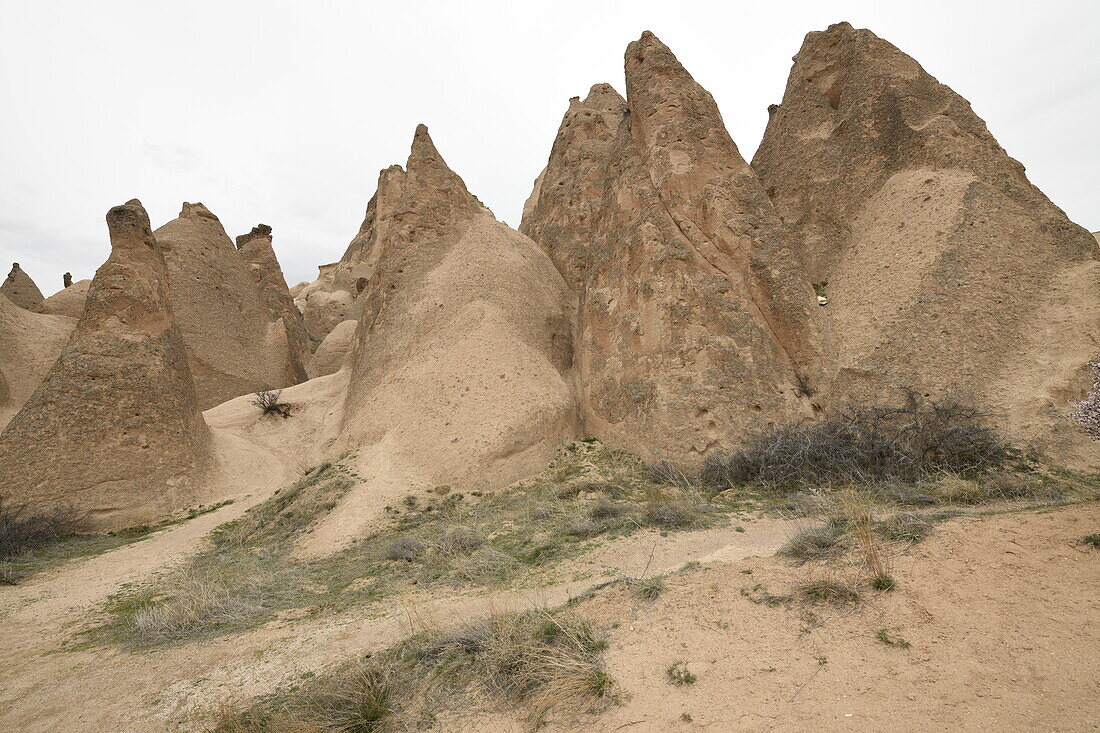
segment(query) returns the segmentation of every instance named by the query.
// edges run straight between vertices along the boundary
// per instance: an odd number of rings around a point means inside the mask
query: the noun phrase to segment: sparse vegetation
[[[758,583],[750,588],[742,588],[740,594],[752,603],[765,605],[773,607],[781,606],[789,603],[794,599],[789,595],[779,595],[771,593],[763,584]]]
[[[86,530],[87,523],[82,513],[68,505],[57,505],[44,509],[32,509],[29,505],[17,503],[0,496],[0,560],[9,560],[54,542],[74,535]]]
[[[882,628],[876,634],[876,638],[885,645],[904,649],[908,649],[912,646],[908,641],[894,633],[897,629],[892,629]]]
[[[292,405],[288,403],[284,403],[280,401],[282,390],[264,390],[256,393],[251,403],[255,406],[260,409],[263,416],[275,415],[286,419],[291,416]]]
[[[816,484],[905,480],[912,481],[939,473],[972,474],[999,468],[1009,457],[1008,447],[997,434],[982,424],[982,414],[975,409],[950,400],[930,400],[908,390],[901,405],[850,406],[833,416],[811,424],[797,424],[774,428],[749,440],[743,449],[709,460],[703,476],[711,484],[734,486],[757,482],[785,490]]]
[[[607,645],[606,633],[581,617],[540,611],[493,615],[451,629],[424,631],[391,648],[348,663],[295,689],[283,690],[262,699],[244,710],[225,710],[214,729],[215,733],[258,733],[294,730],[331,731],[409,730],[429,727],[442,711],[468,706],[521,708],[536,728],[554,711],[595,711],[608,702],[613,683],[601,656]]]
[[[825,602],[837,604],[857,603],[860,599],[859,591],[852,585],[835,579],[817,579],[798,585],[797,590],[799,597],[812,602]]]
[[[1087,434],[1095,440],[1100,440],[1100,360],[1088,363],[1093,372],[1094,381],[1092,386],[1084,399],[1073,403],[1073,411],[1070,416],[1080,424]]]
[[[688,669],[685,661],[677,661],[666,668],[666,677],[670,683],[677,687],[693,685],[697,682],[698,677]]]
[[[811,526],[801,529],[780,548],[777,554],[803,562],[820,559],[840,554],[847,549],[846,533],[848,528],[847,522],[843,517],[833,516],[819,525]]]
[[[646,578],[632,579],[628,580],[628,585],[633,595],[639,599],[648,602],[654,601],[664,592],[665,588],[664,580],[663,576],[653,576]]]
[[[1097,549],[1100,549],[1100,533],[1096,533],[1085,536],[1082,540],[1084,544]]]
[[[848,521],[851,534],[862,554],[865,567],[870,576],[870,584],[873,589],[884,591],[892,590],[895,586],[895,579],[890,575],[887,559],[879,549],[875,534],[875,523],[871,504],[865,495],[852,487],[841,494],[841,503]]]

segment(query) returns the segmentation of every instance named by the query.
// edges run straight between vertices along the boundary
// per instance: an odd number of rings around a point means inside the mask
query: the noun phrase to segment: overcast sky
[[[405,161],[416,123],[426,122],[440,151],[473,192],[509,225],[518,226],[522,205],[546,159],[568,99],[603,81],[624,91],[622,61],[625,46],[647,28],[656,33],[716,100],[745,158],[750,159],[765,128],[767,105],[780,101],[790,66],[805,33],[844,19],[870,29],[916,58],[929,72],[967,98],[1007,151],[1025,165],[1031,180],[1083,227],[1100,229],[1095,179],[1100,157],[1100,61],[1097,2],[722,2],[648,1],[612,2],[291,2],[287,1],[87,2],[0,0],[0,269],[17,260],[47,295],[59,289],[66,269],[77,279],[91,277],[110,252],[104,219],[108,207],[138,196],[157,227],[178,214],[182,201],[203,201],[234,237],[262,221],[274,227],[274,244],[290,284],[315,278],[317,265],[337,260],[358,229],[381,168]]]

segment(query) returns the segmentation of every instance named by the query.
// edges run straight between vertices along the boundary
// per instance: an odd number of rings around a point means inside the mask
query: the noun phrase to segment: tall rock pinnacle
[[[113,252],[94,277],[83,313],[67,346],[31,397],[0,436],[0,483],[15,500],[46,504],[68,501],[87,511],[101,527],[148,520],[186,505],[193,497],[190,490],[210,463],[210,436],[199,410],[181,335],[174,323],[167,268],[142,204],[135,200],[111,209],[107,216]]]
[[[905,386],[929,394],[951,394],[979,404],[1014,438],[1036,442],[1064,458],[1095,452],[1065,417],[1067,401],[1083,394],[1090,374],[1085,364],[1100,350],[1100,263],[1096,241],[1028,182],[1022,166],[1007,155],[966,100],[928,74],[916,61],[869,31],[841,23],[808,35],[795,58],[782,103],[770,119],[754,163],[815,282],[827,282],[827,340],[830,345],[824,382],[828,403],[884,398]]]

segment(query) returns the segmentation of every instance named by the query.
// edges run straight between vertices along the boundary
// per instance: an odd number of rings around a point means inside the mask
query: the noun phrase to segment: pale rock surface
[[[111,209],[107,216],[113,252],[97,272],[88,293],[87,305],[68,343],[37,389],[0,436],[0,483],[10,498],[39,506],[67,502],[87,512],[97,526],[114,526],[151,520],[190,503],[196,486],[212,463],[210,434],[201,417],[181,335],[174,323],[167,268],[143,207],[135,200]]]
[[[239,256],[217,217],[201,204],[184,203],[180,216],[155,231],[168,267],[175,317],[184,339],[201,409],[206,409],[237,396],[261,390],[281,388],[301,381],[302,373],[283,324],[271,314],[244,260]]]
[[[309,379],[332,374],[340,370],[348,355],[354,347],[358,322],[350,319],[342,322],[330,331],[318,347],[309,363]]]
[[[1096,239],[1072,222],[1025,178],[1024,167],[1007,155],[966,100],[928,74],[917,62],[871,32],[842,23],[808,35],[794,63],[781,106],[774,111],[753,163],[794,237],[793,242],[815,282],[825,282],[828,351],[821,398],[834,407],[848,401],[892,399],[901,387],[977,402],[1012,439],[1039,445],[1063,460],[1098,466],[1100,455],[1066,417],[1069,400],[1082,396],[1090,379],[1085,364],[1100,351],[1100,263]]]
[[[76,282],[45,299],[34,309],[38,312],[47,314],[67,316],[73,318],[79,318],[82,313],[89,288],[91,283],[91,279],[85,279]]]
[[[495,488],[543,469],[563,443],[577,436],[576,406],[572,388],[571,299],[566,285],[546,254],[533,241],[496,220],[441,159],[424,126],[418,127],[405,171],[397,165],[382,171],[371,207],[370,228],[361,233],[359,262],[370,265],[355,271],[364,281],[355,345],[348,368],[326,379],[349,376],[339,444],[357,450],[356,466],[367,482],[351,491],[305,541],[304,554],[327,552],[354,538],[359,530],[413,487],[453,484],[462,487]]]
[[[65,346],[76,324],[76,320],[68,317],[35,313],[19,307],[7,299],[0,297],[0,431],[6,425],[36,389]]]
[[[5,296],[19,307],[28,310],[35,310],[36,306],[44,300],[43,295],[32,279],[23,271],[18,263],[13,263],[12,269],[0,286],[0,294]]]
[[[272,245],[271,227],[260,223],[248,234],[237,236],[236,243],[238,252],[248,266],[254,282],[258,287],[262,300],[273,318],[282,319],[292,351],[291,356],[291,366],[296,374],[296,381],[304,381],[306,374],[305,366],[309,360],[312,349],[303,323],[302,314],[294,303]]]
[[[807,394],[815,364],[815,297],[795,255],[785,245],[782,227],[756,175],[739,154],[710,95],[698,85],[659,39],[647,32],[626,51],[627,109],[607,85],[597,85],[586,101],[571,103],[523,225],[579,286],[581,307],[578,329],[579,377],[585,434],[653,459],[666,458],[698,464],[712,450],[734,447],[740,438],[774,423],[796,421],[813,415]],[[610,145],[603,128],[616,119],[622,120]]]

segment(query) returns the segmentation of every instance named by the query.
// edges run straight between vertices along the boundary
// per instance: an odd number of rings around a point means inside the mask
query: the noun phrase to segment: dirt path
[[[561,565],[540,577],[537,588],[441,595],[439,589],[393,599],[363,611],[316,619],[276,620],[252,632],[137,654],[101,648],[58,653],[59,647],[108,595],[127,583],[138,582],[193,551],[202,537],[217,525],[236,516],[266,495],[258,495],[103,556],[65,566],[33,580],[2,601],[9,622],[0,628],[0,641],[14,662],[0,676],[0,726],[21,731],[128,731],[199,730],[220,702],[264,693],[306,671],[315,671],[348,656],[393,644],[413,629],[427,625],[448,625],[495,610],[557,605],[617,576],[664,573],[718,550],[731,559],[769,555],[787,538],[790,523],[767,519],[726,527],[662,537],[655,531],[641,532],[598,547],[590,556]]]

